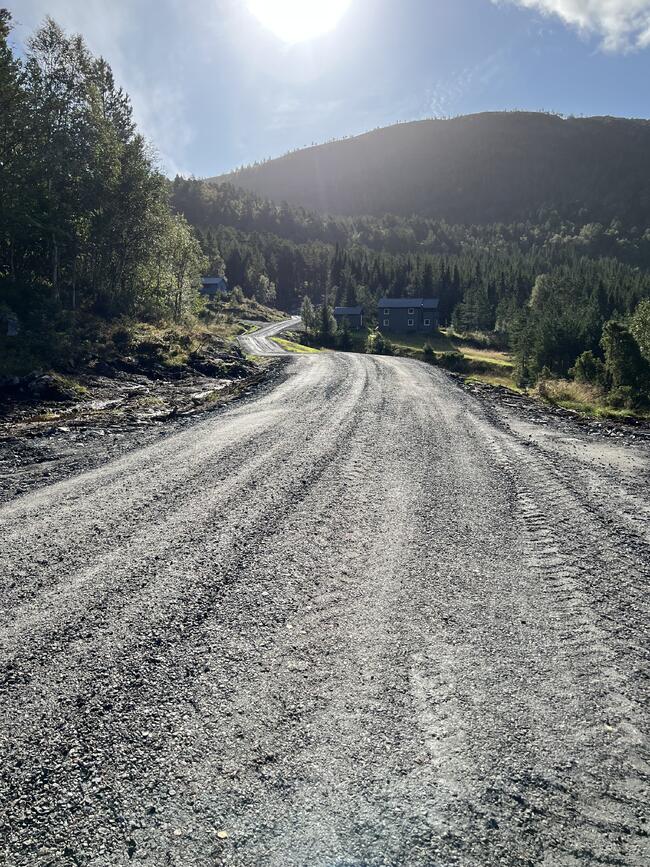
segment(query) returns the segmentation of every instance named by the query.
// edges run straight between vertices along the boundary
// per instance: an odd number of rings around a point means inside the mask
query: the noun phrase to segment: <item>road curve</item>
[[[0,508],[1,587],[0,850],[8,867],[43,865],[317,865],[637,865],[648,864],[647,641],[650,516],[647,451],[596,445],[580,435],[553,443],[479,403],[435,369],[410,360],[324,353],[294,359],[276,389],[97,469],[16,499]]]
[[[284,321],[271,323],[262,326],[255,331],[241,336],[238,339],[241,348],[245,354],[263,356],[285,356],[289,353],[269,338],[280,335],[284,331],[297,327],[301,322],[301,317],[293,317]]]

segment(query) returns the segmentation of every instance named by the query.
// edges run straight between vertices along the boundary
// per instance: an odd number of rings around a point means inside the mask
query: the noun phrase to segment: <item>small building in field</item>
[[[378,322],[380,331],[396,333],[425,333],[434,332],[438,326],[438,299],[412,298],[392,298],[382,297],[378,303]]]
[[[364,310],[360,305],[355,307],[334,307],[333,314],[337,323],[337,328],[342,328],[344,320],[348,321],[351,330],[359,330],[363,328],[364,322]]]
[[[225,277],[213,277],[208,276],[202,277],[200,293],[212,300],[222,297],[228,292],[228,284]]]

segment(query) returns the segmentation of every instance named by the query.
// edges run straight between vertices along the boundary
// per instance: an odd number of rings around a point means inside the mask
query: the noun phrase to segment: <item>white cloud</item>
[[[593,33],[602,36],[602,47],[609,51],[620,51],[650,47],[650,0],[508,0],[526,8],[536,9],[546,14],[554,14],[584,33]]]

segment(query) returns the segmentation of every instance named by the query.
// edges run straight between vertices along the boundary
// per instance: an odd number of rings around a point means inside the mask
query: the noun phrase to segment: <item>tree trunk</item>
[[[59,248],[55,235],[53,233],[52,238],[52,272],[53,294],[54,300],[59,301]]]
[[[77,300],[76,293],[77,266],[77,256],[75,256],[73,261],[72,284],[72,310],[74,314],[76,311]]]

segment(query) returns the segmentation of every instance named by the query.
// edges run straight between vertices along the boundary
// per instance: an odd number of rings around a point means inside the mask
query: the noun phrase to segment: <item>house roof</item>
[[[439,301],[437,298],[433,299],[417,298],[393,298],[383,297],[377,303],[380,308],[393,308],[397,309],[412,308],[420,308],[434,310],[438,308]]]
[[[227,283],[225,277],[203,277],[202,280],[203,285],[217,285]]]
[[[363,307],[359,306],[354,307],[335,307],[333,312],[335,316],[338,315],[344,316],[361,315],[363,314]]]

